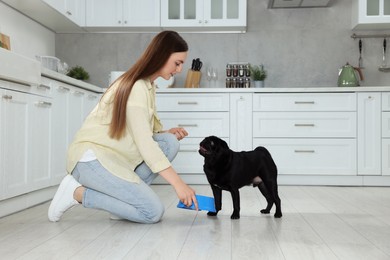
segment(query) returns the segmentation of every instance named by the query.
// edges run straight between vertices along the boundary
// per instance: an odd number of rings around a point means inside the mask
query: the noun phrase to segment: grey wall
[[[202,71],[204,75],[207,66],[217,67],[219,72],[218,86],[224,86],[226,63],[233,61],[247,61],[253,64],[264,64],[269,75],[266,81],[266,87],[322,87],[337,86],[338,69],[347,62],[357,67],[358,59],[358,41],[351,38],[353,32],[351,28],[351,4],[353,0],[335,0],[330,8],[290,9],[267,9],[267,0],[248,0],[248,25],[246,33],[184,33],[180,34],[187,40],[190,47],[187,61],[181,74],[176,77],[176,87],[182,86],[191,63],[192,58],[199,57],[204,63]],[[84,34],[56,34],[56,56],[72,65],[79,65],[84,66],[91,76],[90,83],[103,87],[107,86],[109,72],[115,70],[126,70],[133,64],[156,33],[88,33]],[[383,39],[363,39],[363,60],[365,80],[360,84],[364,86],[390,86],[390,73],[379,72],[378,68],[382,60],[382,45]],[[356,31],[356,33],[364,34],[390,33],[385,31],[374,31]],[[203,75],[201,85],[207,87],[207,82]]]

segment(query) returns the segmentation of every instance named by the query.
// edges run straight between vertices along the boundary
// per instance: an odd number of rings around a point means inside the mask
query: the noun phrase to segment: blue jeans
[[[155,223],[161,220],[164,213],[164,206],[160,199],[154,191],[149,186],[153,180],[157,177],[157,174],[152,172],[147,165],[143,162],[136,168],[135,172],[141,179],[140,183],[135,183],[129,182],[115,176],[109,172],[100,164],[98,160],[87,162],[79,162],[72,172],[73,177],[86,188],[83,197],[82,203],[85,208],[91,208],[105,210],[119,217],[130,221],[142,223]],[[153,136],[154,140],[158,143],[161,149],[170,161],[174,159],[179,149],[179,143],[177,139],[173,134],[167,133],[160,133]]]

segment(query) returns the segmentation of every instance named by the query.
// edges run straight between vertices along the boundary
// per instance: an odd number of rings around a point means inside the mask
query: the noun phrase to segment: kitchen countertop
[[[377,92],[390,91],[390,86],[366,86],[362,87],[297,87],[291,88],[287,87],[273,88],[177,88],[157,89],[157,93],[215,93],[219,92],[234,93],[292,93],[305,92],[309,93],[311,92],[318,93],[325,92],[323,93],[334,92]]]
[[[102,93],[106,90],[104,89],[96,86],[80,80],[75,79],[60,73],[51,70],[43,67],[41,69],[41,75],[45,77],[46,77],[76,86],[81,88],[84,89],[99,93]]]

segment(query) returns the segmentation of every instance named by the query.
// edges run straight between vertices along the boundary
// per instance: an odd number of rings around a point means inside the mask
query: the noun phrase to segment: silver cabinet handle
[[[67,16],[68,15],[72,15],[72,13],[70,11],[66,11]]]
[[[75,91],[74,94],[77,95],[83,95],[86,93],[79,91]]]
[[[95,95],[90,95],[92,94],[88,95],[88,98],[91,99],[95,99],[98,97]]]
[[[178,124],[178,127],[198,127],[198,125],[196,124]]]
[[[199,150],[193,149],[182,149],[184,150],[181,149],[178,151],[183,152],[196,152]]]
[[[315,150],[294,150],[295,153],[315,153]]]
[[[70,89],[63,86],[59,86],[59,90],[69,92],[70,90]]]
[[[196,105],[199,103],[195,101],[184,102],[186,101],[178,101],[178,105]]]
[[[51,88],[52,87],[42,84],[41,83],[38,87],[38,88],[47,89],[45,90],[50,90]]]
[[[40,101],[36,103],[37,106],[48,107],[52,106],[52,103],[44,101]]]
[[[295,101],[294,104],[315,104],[315,102],[313,101]]]
[[[10,95],[3,95],[2,98],[6,100],[11,100],[12,98],[12,96]]]
[[[313,127],[316,125],[314,124],[294,124],[295,127]]]

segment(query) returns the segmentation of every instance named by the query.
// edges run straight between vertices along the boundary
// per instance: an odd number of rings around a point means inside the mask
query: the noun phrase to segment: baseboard
[[[1,201],[0,202],[0,217],[6,216],[31,207],[39,204],[43,203],[52,199],[58,187],[59,186],[54,186],[39,190]]]

